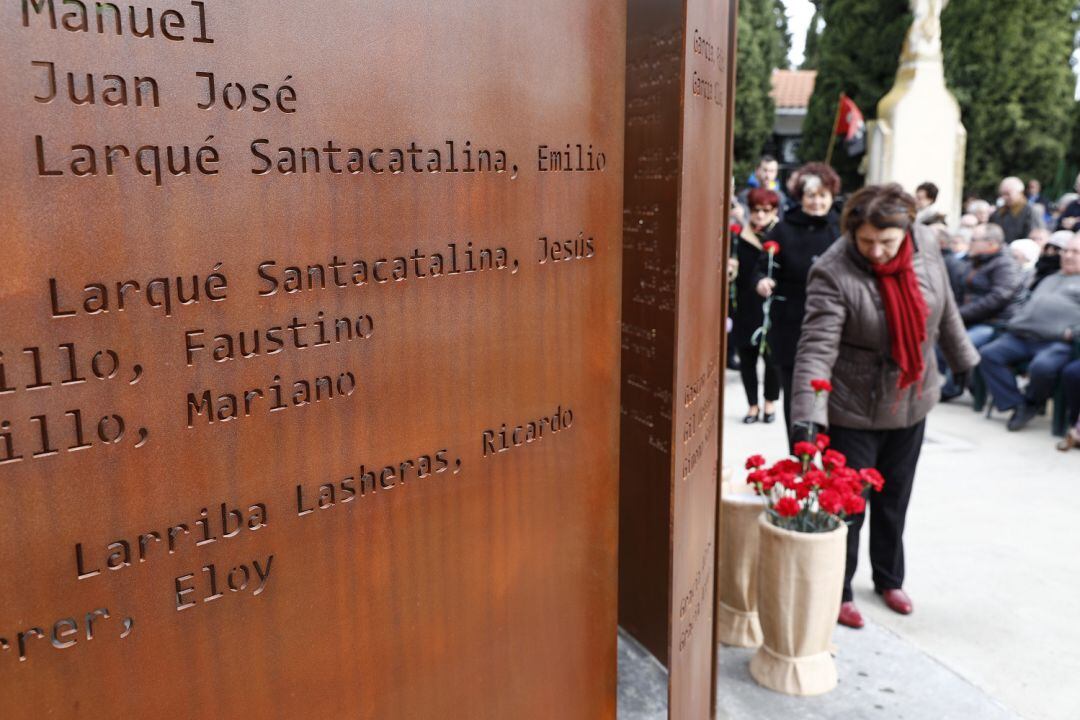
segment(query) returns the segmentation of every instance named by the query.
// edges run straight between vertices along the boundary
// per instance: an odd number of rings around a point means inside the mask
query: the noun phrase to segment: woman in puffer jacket
[[[847,456],[851,468],[877,468],[885,478],[884,489],[870,496],[870,554],[875,589],[891,609],[902,614],[912,613],[913,603],[903,590],[905,567],[902,537],[915,471],[923,440],[926,416],[939,399],[940,378],[933,349],[938,342],[954,373],[965,373],[977,365],[980,357],[966,335],[936,238],[927,227],[915,224],[915,200],[897,185],[865,187],[848,200],[841,223],[843,235],[812,267],[808,280],[806,310],[795,362],[792,416],[796,437],[809,439],[809,428],[828,431],[832,447]],[[846,570],[839,623],[858,629],[864,621],[853,601],[851,583],[857,564],[860,532],[865,514],[858,514],[850,521]],[[830,378],[833,388],[826,407],[816,403],[811,379]]]

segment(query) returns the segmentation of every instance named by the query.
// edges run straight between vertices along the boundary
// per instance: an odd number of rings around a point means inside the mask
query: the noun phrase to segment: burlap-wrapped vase
[[[750,673],[761,686],[786,694],[804,696],[823,694],[837,685],[836,667],[831,651],[831,640],[841,604],[845,564],[847,526],[842,524],[836,530],[825,533],[797,533],[774,527],[763,514],[759,520],[758,607],[764,642],[750,662]]]
[[[758,519],[764,508],[764,500],[755,494],[748,485],[737,486],[729,482],[722,484],[719,527],[721,537],[717,559],[717,595],[716,620],[717,640],[726,645],[740,647],[756,647],[762,644],[762,633],[757,608]]]

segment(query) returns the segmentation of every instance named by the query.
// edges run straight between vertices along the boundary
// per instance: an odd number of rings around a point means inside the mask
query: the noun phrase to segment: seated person
[[[1058,449],[1064,451],[1074,448],[1080,448],[1080,360],[1074,360],[1066,366],[1062,373],[1062,380],[1065,390],[1068,419],[1072,426],[1063,441],[1058,444]]]
[[[958,289],[959,312],[967,328],[968,337],[975,347],[979,348],[988,343],[1012,315],[1016,306],[1025,295],[1024,276],[1009,249],[1004,245],[1004,231],[996,224],[980,224],[973,229],[966,262],[960,264],[960,285]],[[952,373],[945,373],[946,380],[941,390],[942,401],[949,401],[964,393],[964,378],[953,378]]]
[[[1022,239],[1011,242],[1009,249],[1020,270],[1022,277],[1022,292],[1028,290],[1034,282],[1035,268],[1041,252],[1040,247],[1036,241],[1031,239]]]
[[[1070,231],[1057,231],[1050,236],[1047,242],[1043,247],[1041,254],[1036,264],[1035,276],[1032,286],[1032,290],[1036,287],[1047,277],[1059,271],[1061,267],[1061,260],[1060,253],[1074,233]]]
[[[1052,394],[1060,371],[1071,359],[1074,339],[1080,332],[1080,235],[1074,235],[1061,253],[1062,269],[1044,280],[1008,323],[1006,333],[981,348],[982,361],[979,370],[998,410],[1013,410],[1008,425],[1009,431],[1017,431],[1026,426]],[[1029,384],[1025,395],[1020,392],[1011,366],[1029,360]]]
[[[1080,218],[1080,199],[1077,195],[1080,191],[1080,174],[1078,174],[1075,181],[1075,187],[1076,193],[1072,193],[1062,197],[1059,201],[1059,206],[1065,207],[1058,218],[1057,230],[1061,230],[1078,231],[1077,223]]]
[[[959,312],[968,330],[968,337],[978,349],[992,339],[996,329],[1010,319],[1021,296],[1023,287],[1023,276],[1011,253],[1004,246],[1004,231],[995,224],[986,224],[975,227],[969,252],[970,267],[964,276]]]

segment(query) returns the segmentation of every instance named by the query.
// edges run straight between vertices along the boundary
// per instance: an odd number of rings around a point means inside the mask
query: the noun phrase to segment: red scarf
[[[920,289],[913,265],[914,242],[912,236],[908,233],[896,257],[883,265],[872,265],[883,302],[892,348],[892,356],[900,369],[898,388],[903,390],[921,379],[925,368],[922,346],[927,338],[928,307]]]

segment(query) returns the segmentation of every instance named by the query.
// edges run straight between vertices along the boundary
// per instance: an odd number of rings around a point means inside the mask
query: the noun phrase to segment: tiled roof
[[[772,95],[778,109],[807,109],[816,81],[817,71],[809,70],[774,70],[772,76]]]

